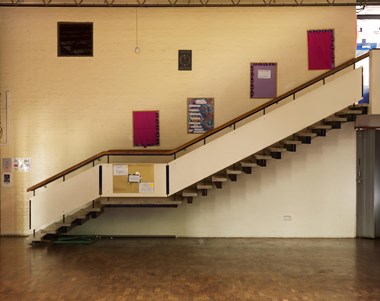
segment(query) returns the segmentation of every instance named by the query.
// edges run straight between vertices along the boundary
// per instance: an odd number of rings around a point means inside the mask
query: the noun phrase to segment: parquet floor
[[[48,300],[101,300],[105,301],[134,300],[170,300],[187,301],[203,300],[227,301],[242,300],[289,301],[298,300],[309,301],[316,300],[335,301],[380,300],[380,241],[351,239],[134,239],[102,239],[90,245],[53,245],[47,248],[32,248],[21,238],[1,237],[0,242],[0,300],[29,300],[33,301]]]

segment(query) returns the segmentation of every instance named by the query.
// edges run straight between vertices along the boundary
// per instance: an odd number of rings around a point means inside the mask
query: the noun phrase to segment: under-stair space
[[[95,164],[96,160],[103,156],[144,155],[144,151],[124,151],[120,150],[103,152],[75,166],[28,189],[33,195],[30,199],[30,228],[33,233],[29,238],[32,243],[51,242],[92,218],[96,218],[103,213],[107,207],[176,207],[185,202],[190,204],[196,201],[201,201],[200,196],[206,197],[211,189],[222,189],[227,182],[235,182],[248,175],[254,176],[256,169],[274,165],[282,159],[284,152],[295,153],[300,144],[312,144],[313,140],[325,137],[330,131],[341,128],[342,123],[355,121],[356,116],[368,113],[368,104],[355,104],[361,99],[362,69],[354,69],[325,83],[323,75],[271,101],[265,105],[253,110],[174,150],[156,151],[159,156],[174,156],[168,163],[146,164],[145,169],[150,170],[153,180],[145,185],[136,184],[137,190],[119,192],[115,188],[116,175],[112,163]],[[322,80],[324,84],[297,98],[295,93]],[[65,175],[88,164],[93,165],[87,170],[65,181]],[[265,114],[265,109],[293,95],[293,100]],[[229,132],[209,142],[205,139],[225,128],[230,128]],[[329,76],[352,65],[357,60],[353,60],[330,72],[325,75]],[[240,126],[238,122],[254,114],[263,114],[255,119]],[[199,142],[204,144],[182,155],[177,156],[181,151]],[[63,177],[63,182],[50,186],[48,184]],[[127,171],[121,174],[126,177],[125,183],[129,183],[129,176]],[[121,167],[128,171],[129,162]],[[146,153],[150,156],[156,152],[151,150]]]

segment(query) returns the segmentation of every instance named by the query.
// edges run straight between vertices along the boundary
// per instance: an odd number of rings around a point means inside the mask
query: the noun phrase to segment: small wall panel
[[[332,69],[335,67],[334,42],[334,31],[330,29],[328,30],[310,30],[307,32],[308,46],[308,62],[309,70],[317,70]]]
[[[141,146],[146,147],[148,146],[159,145],[159,111],[133,111],[133,134],[134,146]]]

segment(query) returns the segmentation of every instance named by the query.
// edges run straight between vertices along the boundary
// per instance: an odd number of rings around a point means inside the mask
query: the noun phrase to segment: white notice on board
[[[139,192],[142,193],[153,193],[154,191],[154,183],[139,183]]]
[[[271,79],[271,70],[258,70],[258,79]]]
[[[114,176],[127,176],[128,174],[128,165],[124,164],[114,164],[113,168],[113,172]]]

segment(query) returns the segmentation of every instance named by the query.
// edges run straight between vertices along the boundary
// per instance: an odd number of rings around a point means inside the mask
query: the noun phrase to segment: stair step
[[[238,175],[242,174],[242,171],[238,169],[227,168],[226,171],[227,175]]]
[[[278,147],[269,147],[268,149],[271,154],[271,157],[274,159],[278,160],[282,158],[282,152],[286,152],[287,150],[286,148]]]
[[[300,132],[296,134],[296,136],[301,137],[308,137],[313,138],[317,136],[317,134],[316,133],[306,132]]]
[[[187,197],[185,198],[189,197],[191,198],[193,197],[197,197],[198,195],[197,191],[189,190],[186,190],[182,191],[182,197]]]
[[[361,108],[369,108],[370,104],[369,106],[369,103],[359,103],[361,104],[356,104],[352,105],[349,107],[350,109]]]
[[[302,144],[302,142],[297,140],[286,140],[282,142],[286,145],[298,145]]]
[[[311,129],[320,130],[331,130],[332,128],[332,126],[330,125],[324,125],[320,124],[322,125],[314,125],[310,127]]]
[[[362,113],[362,111],[360,110],[347,109],[343,110],[337,113],[337,115],[361,115]]]
[[[278,147],[270,147],[267,149],[271,152],[286,152],[287,150],[286,148]]]
[[[197,189],[200,190],[208,190],[213,188],[211,187],[213,187],[211,183],[197,183]]]
[[[227,177],[218,175],[213,176],[211,178],[212,182],[227,182]]]
[[[349,120],[345,117],[335,116],[331,116],[326,118],[323,120],[326,122],[346,122]]]
[[[250,168],[254,167],[257,167],[257,164],[255,162],[249,161],[240,161],[239,164],[243,167],[252,167]]]
[[[43,238],[46,236],[46,233],[42,233],[41,231],[38,231],[34,234],[36,235],[30,235],[27,239],[28,243],[32,244],[37,243],[48,243],[51,241]]]
[[[267,155],[262,155],[256,154],[252,156],[255,158],[257,159],[255,160],[267,160],[272,159],[272,157]]]
[[[57,234],[58,229],[61,228],[60,226],[56,224],[53,224],[44,229],[40,230],[41,234]]]

